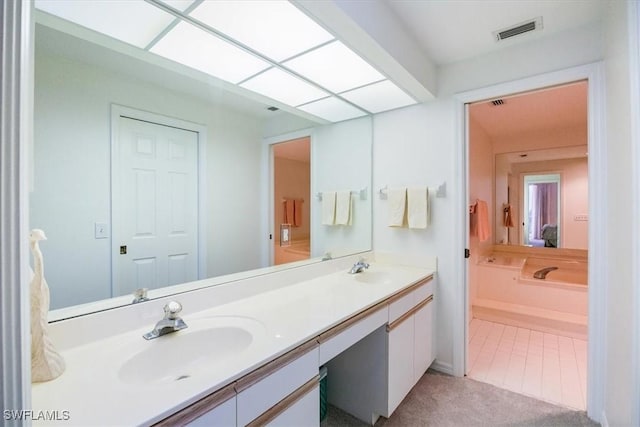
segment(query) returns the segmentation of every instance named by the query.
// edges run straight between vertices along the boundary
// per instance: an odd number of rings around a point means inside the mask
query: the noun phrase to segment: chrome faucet
[[[141,302],[148,301],[149,299],[147,295],[148,289],[149,288],[141,288],[136,290],[133,294],[134,298],[132,302],[132,304],[140,303]]]
[[[369,264],[367,263],[362,259],[358,261],[352,266],[352,267],[349,272],[349,274],[356,274],[361,272],[369,268]]]
[[[547,274],[551,271],[556,270],[559,268],[554,266],[552,267],[548,267],[538,270],[534,272],[533,277],[537,279],[545,279]]]
[[[182,309],[181,304],[175,301],[172,301],[164,306],[164,318],[157,323],[152,331],[144,334],[143,337],[147,340],[154,339],[166,334],[178,331],[187,327],[186,323],[179,317],[177,315]]]

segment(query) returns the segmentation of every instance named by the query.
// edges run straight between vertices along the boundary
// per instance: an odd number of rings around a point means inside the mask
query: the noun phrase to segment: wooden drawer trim
[[[230,384],[225,387],[207,396],[176,413],[155,424],[156,427],[170,427],[178,425],[184,425],[189,423],[219,406],[230,399],[236,396],[234,384]]]
[[[433,275],[430,275],[425,278],[419,280],[411,285],[407,288],[393,295],[381,302],[351,317],[323,333],[318,336],[318,343],[322,343],[337,335],[359,321],[399,299],[410,293],[422,285],[427,283],[433,279]]]
[[[327,341],[331,338],[339,334],[361,320],[367,317],[381,309],[383,309],[387,304],[386,300],[385,300],[349,318],[318,336],[317,341],[320,344]]]
[[[408,294],[412,292],[419,287],[429,282],[433,279],[433,275],[430,275],[425,278],[419,280],[419,281],[415,282],[407,288],[389,297],[384,303],[390,304],[402,298]]]
[[[249,373],[236,381],[235,386],[235,391],[239,393],[244,390],[263,379],[302,356],[302,355],[315,348],[319,345],[316,339],[312,339],[268,363]]]
[[[433,295],[431,295],[408,311],[386,327],[387,332],[391,331],[397,327],[413,315],[418,311],[430,303],[434,299]]]
[[[317,387],[319,387],[319,375],[316,376],[289,395],[248,424],[247,427],[251,427],[264,426],[272,421],[306,395]]]

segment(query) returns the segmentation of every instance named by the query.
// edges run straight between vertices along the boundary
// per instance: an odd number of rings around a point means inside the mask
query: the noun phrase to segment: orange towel
[[[476,231],[477,229],[477,235],[480,241],[485,241],[489,239],[491,233],[487,203],[481,200],[477,200],[477,206],[476,210],[477,218]]]
[[[297,200],[294,200],[294,215],[293,213],[294,219],[293,224],[296,228],[302,226],[303,218],[303,206],[304,200],[299,199],[295,199]]]
[[[512,209],[510,204],[507,204],[503,209],[503,226],[508,227],[514,227],[514,226],[511,209]]]
[[[294,201],[290,199],[286,199],[283,203],[283,223],[286,224],[293,224],[294,222]]]

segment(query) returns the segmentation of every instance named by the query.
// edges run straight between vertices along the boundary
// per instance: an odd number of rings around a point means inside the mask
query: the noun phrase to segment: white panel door
[[[414,384],[418,382],[434,360],[433,351],[433,323],[434,319],[433,312],[433,300],[416,312],[414,316],[415,339],[414,346]]]
[[[118,132],[114,148],[112,209],[113,213],[113,282],[114,296],[128,294],[139,288],[156,288],[196,280],[198,271],[198,134],[195,132],[119,116]]]
[[[408,393],[414,385],[414,320],[412,315],[388,333],[388,350],[389,354],[388,363],[388,414],[383,415],[390,416]]]

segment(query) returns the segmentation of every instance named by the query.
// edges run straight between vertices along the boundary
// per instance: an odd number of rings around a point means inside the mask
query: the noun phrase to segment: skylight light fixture
[[[270,64],[189,23],[182,21],[157,42],[151,49],[152,52],[187,66],[235,84],[268,68]]]
[[[286,72],[276,68],[272,68],[248,80],[240,85],[245,88],[279,101],[291,106],[295,106],[313,101],[325,97],[329,97],[328,93]]]
[[[335,93],[339,93],[354,88],[385,79],[385,77],[349,48],[339,41],[335,41],[326,45],[283,63],[283,65],[295,71],[301,75],[319,84]]]
[[[195,3],[195,0],[160,0],[163,2],[174,8],[183,12],[187,9],[194,3]]]
[[[298,107],[299,109],[332,122],[337,122],[346,120],[367,115],[367,113],[336,97],[330,97],[307,104]]]
[[[194,18],[240,42],[275,61],[282,61],[333,39],[333,36],[289,2],[280,0],[244,0],[240,1],[207,1],[197,6],[189,15]]]
[[[392,82],[388,80],[383,81],[342,93],[340,96],[364,108],[372,113],[376,113],[415,104],[417,102]]]
[[[167,27],[173,21],[175,17],[148,3],[143,0],[95,0],[89,1],[67,0],[36,0],[35,5],[38,9],[127,43],[143,48]]]

